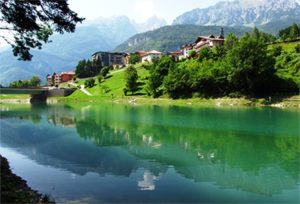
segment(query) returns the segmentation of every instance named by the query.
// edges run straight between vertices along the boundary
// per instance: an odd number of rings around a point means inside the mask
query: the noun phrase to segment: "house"
[[[217,37],[213,36],[215,35],[211,35],[209,36],[199,36],[196,40],[194,44],[193,49],[197,52],[202,48],[209,47],[207,48],[212,48],[216,47],[221,46],[223,45],[225,40],[223,36],[221,35]]]
[[[152,62],[152,61],[160,59],[163,55],[163,53],[155,50],[154,50],[147,52],[143,57],[142,55],[141,61],[144,62]]]
[[[52,76],[48,74],[46,78],[46,82],[47,86],[53,86],[53,83]]]
[[[75,72],[62,72],[61,75],[61,80],[62,84],[63,82],[67,82],[73,80],[75,77]]]
[[[189,56],[189,52],[194,49],[194,45],[196,44],[185,44],[182,48],[182,57],[184,58],[188,58]]]
[[[179,57],[182,58],[187,58],[189,57],[189,53],[192,49],[193,50],[196,52],[203,48],[211,48],[218,47],[224,45],[225,40],[224,35],[224,30],[225,29],[221,28],[221,32],[219,36],[215,37],[214,35],[206,36],[199,36],[194,43],[187,44],[182,47],[182,56]]]
[[[48,74],[46,78],[47,82],[47,86],[57,86],[62,83],[65,82],[73,80],[75,76],[75,72],[62,72],[61,74],[53,73],[53,75],[52,76]]]
[[[102,67],[106,66],[121,67],[122,67],[126,65],[126,58],[127,54],[126,53],[112,52],[97,52],[92,55],[92,59],[93,61],[100,60],[101,62]]]
[[[57,86],[61,83],[61,76],[58,74],[54,73],[52,77],[53,77],[53,80],[54,84],[52,85]]]
[[[183,55],[183,51],[181,50],[177,50],[179,51],[168,52],[167,55],[171,57],[176,61],[180,60],[181,59]]]

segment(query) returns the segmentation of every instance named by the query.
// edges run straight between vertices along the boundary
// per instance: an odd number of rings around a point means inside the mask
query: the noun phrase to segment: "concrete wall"
[[[73,93],[76,89],[53,89],[48,91],[48,95],[46,96],[51,97],[62,97],[67,96]]]

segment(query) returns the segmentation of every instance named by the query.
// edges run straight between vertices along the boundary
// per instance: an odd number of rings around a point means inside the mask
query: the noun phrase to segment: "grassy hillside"
[[[300,44],[300,38],[298,41],[292,42],[283,42],[270,45],[269,44],[269,49],[272,49],[277,46],[281,46],[283,50],[283,51],[288,52],[294,52],[295,50],[296,45]]]
[[[88,96],[82,92],[83,91],[78,90],[66,99],[77,99],[92,100],[96,100],[108,98],[110,99],[113,98],[120,98],[124,97],[123,88],[124,90],[125,86],[124,73],[125,69],[120,69],[122,70],[113,71],[109,74],[107,78],[100,85],[96,77],[94,78],[96,82],[96,85],[92,88],[87,88],[86,90],[92,94],[94,96]],[[140,65],[135,66],[138,72],[140,86],[140,90],[135,94],[141,96],[146,95],[144,88],[146,80],[146,78],[148,75],[148,71],[145,69]],[[79,79],[76,84],[84,84],[85,79]]]

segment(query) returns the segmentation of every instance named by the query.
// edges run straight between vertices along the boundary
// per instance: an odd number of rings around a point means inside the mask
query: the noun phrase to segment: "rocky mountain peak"
[[[215,5],[205,9],[195,9],[191,11],[185,13],[174,20],[173,24],[185,24],[208,25],[247,26],[251,25],[262,25],[273,21],[291,18],[295,19],[300,18],[300,5],[294,0],[235,0],[233,1],[224,1],[220,2]]]

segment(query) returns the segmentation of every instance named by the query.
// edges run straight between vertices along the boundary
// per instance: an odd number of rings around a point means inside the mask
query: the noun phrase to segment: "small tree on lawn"
[[[86,80],[84,84],[86,86],[84,87],[91,88],[95,86],[95,81],[92,77],[91,79]]]
[[[110,70],[110,67],[106,66],[102,68],[100,72],[101,75],[105,78],[108,74]]]
[[[137,91],[138,86],[137,79],[138,81],[138,76],[137,71],[133,66],[129,66],[125,71],[125,76],[124,74],[125,82],[124,94],[127,95],[128,90],[129,91],[130,91],[133,95],[135,91]]]

